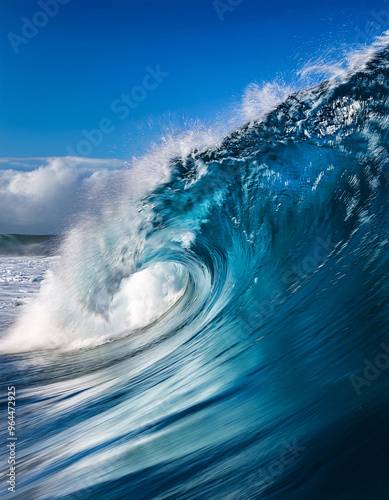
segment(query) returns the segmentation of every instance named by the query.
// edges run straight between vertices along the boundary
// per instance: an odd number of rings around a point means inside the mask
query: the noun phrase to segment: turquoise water
[[[17,309],[1,340],[1,378],[17,388],[18,486],[15,498],[42,499],[312,499],[385,499],[389,495],[387,437],[389,352],[387,308],[388,290],[388,50],[384,47],[344,76],[292,95],[260,121],[253,121],[214,145],[182,147],[174,156],[157,152],[123,175],[120,190],[83,215],[68,235],[34,299]]]

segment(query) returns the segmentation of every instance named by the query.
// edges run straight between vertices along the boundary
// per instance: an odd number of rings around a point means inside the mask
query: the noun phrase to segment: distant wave
[[[0,234],[0,256],[33,256],[44,255],[46,256],[55,253],[59,245],[59,237],[52,235],[31,235],[9,234]]]

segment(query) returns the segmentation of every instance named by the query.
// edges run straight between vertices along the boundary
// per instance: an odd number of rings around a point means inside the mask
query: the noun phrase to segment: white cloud
[[[43,158],[0,158],[0,233],[49,234],[59,233],[63,230],[71,215],[81,207],[84,190],[92,193],[98,191],[109,179],[113,175],[113,171],[121,170],[128,165],[123,161],[70,157]]]

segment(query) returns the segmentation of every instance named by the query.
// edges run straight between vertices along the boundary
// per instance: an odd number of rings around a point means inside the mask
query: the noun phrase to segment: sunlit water
[[[377,54],[366,57],[340,77],[291,96],[270,113],[220,141],[189,135],[145,158],[123,174],[117,196],[98,201],[67,234],[57,257],[1,258],[1,378],[17,390],[18,484],[14,498],[29,499],[261,499],[385,499],[389,496],[387,422],[389,413],[388,384],[389,362],[385,364],[388,339],[388,171],[389,73],[387,48],[381,47]]]

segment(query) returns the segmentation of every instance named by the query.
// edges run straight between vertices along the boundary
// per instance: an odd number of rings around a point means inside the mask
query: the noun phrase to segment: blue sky
[[[222,118],[238,106],[245,88],[250,83],[279,79],[290,80],[294,70],[310,59],[333,50],[340,51],[364,42],[369,43],[372,35],[389,28],[389,2],[376,0],[241,0],[171,0],[60,0],[27,1],[23,0],[1,0],[0,139],[0,157],[36,157],[65,156],[74,151],[78,156],[125,159],[146,150],[150,141],[158,139],[166,126],[182,127],[186,121],[198,119],[209,124]],[[36,15],[47,2],[55,2],[53,17]],[[122,95],[131,100],[123,108]],[[101,130],[86,138],[84,134],[97,129]],[[89,149],[84,140],[95,143]]]

